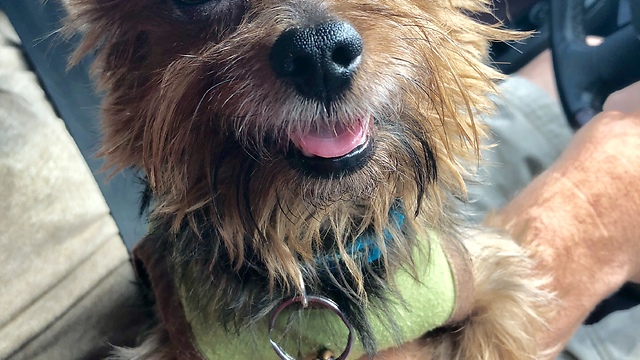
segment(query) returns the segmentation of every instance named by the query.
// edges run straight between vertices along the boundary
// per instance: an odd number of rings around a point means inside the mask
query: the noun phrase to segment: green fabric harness
[[[381,350],[418,338],[433,329],[460,321],[467,316],[473,293],[473,285],[470,262],[466,251],[460,246],[441,241],[437,237],[425,235],[418,243],[425,248],[414,251],[417,267],[417,278],[403,270],[398,270],[392,282],[403,300],[388,304],[388,310],[400,327],[400,334],[395,331],[371,311],[372,324],[378,347]],[[254,359],[275,360],[279,359],[269,343],[268,316],[248,332],[227,332],[221,325],[207,321],[216,317],[202,316],[203,311],[187,301],[185,294],[188,290],[173,281],[166,281],[166,269],[158,269],[158,265],[163,266],[164,262],[148,252],[152,246],[142,244],[134,253],[137,259],[141,260],[155,294],[160,316],[177,348],[184,348],[185,358],[191,359],[196,353],[201,359],[214,360],[245,360]],[[337,315],[325,309],[296,309],[286,308],[278,318],[274,332],[287,335],[276,341],[292,355],[301,355],[305,359],[323,349],[329,349],[336,355],[341,353],[346,343],[348,330]],[[348,359],[357,359],[365,354],[361,345],[356,339]],[[296,326],[292,327],[288,315],[294,317]],[[185,340],[185,331],[190,337]]]

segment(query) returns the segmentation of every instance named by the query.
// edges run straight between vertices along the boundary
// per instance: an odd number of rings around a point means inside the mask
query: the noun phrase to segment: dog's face
[[[234,272],[247,265],[261,269],[272,285],[291,283],[299,286],[300,267],[307,266],[305,276],[318,271],[318,259],[333,253],[353,279],[348,291],[361,294],[365,288],[363,264],[350,249],[353,240],[368,233],[382,253],[379,263],[397,266],[410,257],[411,235],[428,226],[440,228],[447,224],[446,199],[463,193],[464,165],[477,154],[477,134],[472,112],[489,107],[486,95],[496,74],[482,63],[487,39],[500,35],[498,31],[471,21],[469,13],[484,9],[479,0],[72,0],[72,20],[80,24],[86,37],[79,54],[99,47],[96,65],[106,97],[104,105],[104,144],[101,151],[112,168],[136,167],[144,171],[155,199],[152,222],[169,224],[176,238],[192,244],[190,250],[182,247],[180,261],[201,262],[205,269],[215,269],[223,253]],[[400,229],[390,225],[390,211],[396,209],[406,216]],[[199,240],[184,240],[187,226]],[[391,239],[384,239],[385,231],[393,232]],[[201,248],[214,248],[202,255]]]

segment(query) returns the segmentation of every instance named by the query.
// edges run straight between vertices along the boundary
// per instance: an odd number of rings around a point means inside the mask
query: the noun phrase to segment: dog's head
[[[379,251],[381,267],[397,266],[411,257],[410,235],[427,227],[442,229],[448,224],[447,199],[464,194],[465,165],[473,162],[478,152],[478,129],[472,115],[489,107],[487,95],[497,74],[483,63],[488,39],[504,36],[499,30],[476,23],[469,15],[485,8],[480,0],[71,0],[71,20],[85,33],[78,55],[97,49],[96,70],[106,95],[103,110],[104,141],[101,152],[110,168],[136,167],[144,172],[154,197],[152,223],[169,225],[175,241],[185,243],[175,261],[201,264],[206,270],[219,271],[223,257],[232,271],[250,268],[270,279],[271,289],[288,283],[300,286],[299,272],[312,279],[322,266],[338,261],[350,277],[331,277],[348,293],[361,295],[366,288],[365,273],[373,267],[353,246],[355,240],[367,235],[376,249],[365,248],[364,253]],[[398,213],[405,219],[400,226],[392,214]]]

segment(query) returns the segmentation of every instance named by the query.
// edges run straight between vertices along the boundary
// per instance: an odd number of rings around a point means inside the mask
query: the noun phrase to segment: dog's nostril
[[[361,50],[359,51],[352,46],[344,45],[340,45],[334,49],[333,53],[331,58],[333,62],[345,68],[350,67],[357,59],[361,55]]]
[[[272,68],[277,76],[291,81],[302,96],[320,101],[330,101],[343,93],[350,85],[362,54],[363,42],[359,33],[350,25],[344,22],[328,22],[312,28],[295,28],[284,31],[275,42],[270,53],[270,60]]]

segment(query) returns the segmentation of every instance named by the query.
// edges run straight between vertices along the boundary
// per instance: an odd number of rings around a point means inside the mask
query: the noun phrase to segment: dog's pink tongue
[[[342,125],[335,125],[331,126],[323,125],[319,129],[315,129],[308,133],[303,135],[297,135],[293,137],[293,142],[305,155],[310,156],[310,155],[325,158],[332,158],[344,156],[352,151],[357,147],[365,143],[368,130],[368,121],[360,120],[350,127],[346,127]]]

